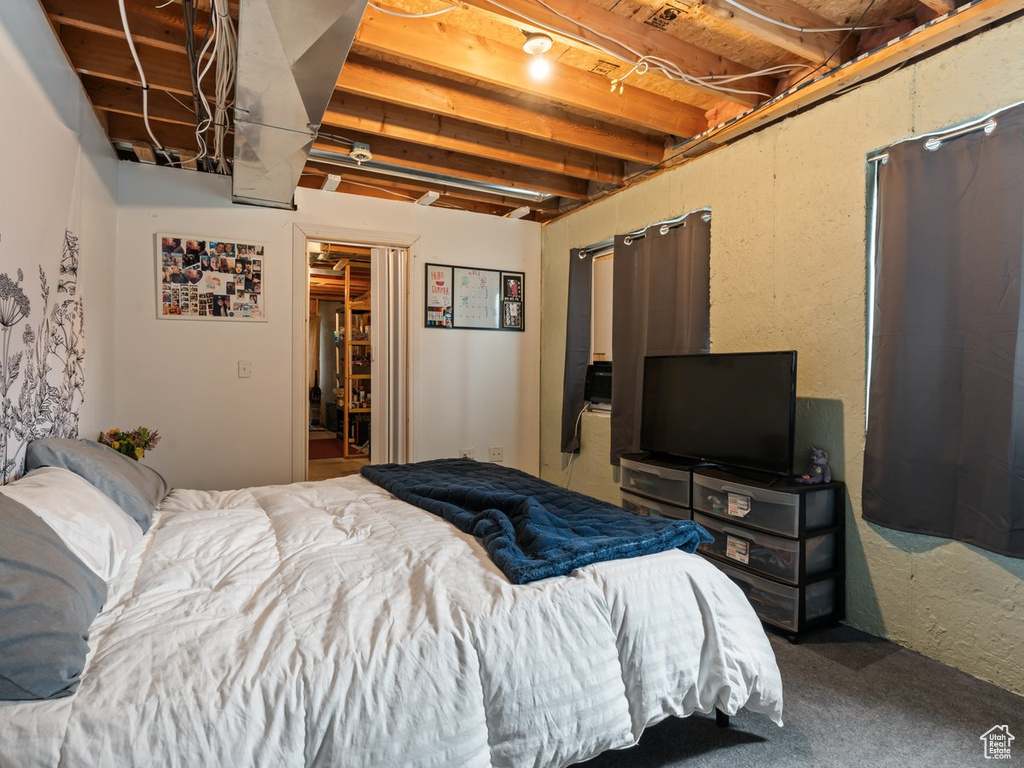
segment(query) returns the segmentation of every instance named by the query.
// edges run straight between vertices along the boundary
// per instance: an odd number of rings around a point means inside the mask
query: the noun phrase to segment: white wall
[[[829,448],[837,477],[847,482],[848,617],[851,623],[1018,692],[1024,692],[1024,560],[997,556],[957,542],[903,533],[868,524],[861,519],[865,391],[866,155],[906,136],[931,131],[1024,100],[1024,21],[1017,20],[980,35],[682,166],[545,227],[542,365],[542,476],[557,481],[563,475],[559,441],[559,420],[564,354],[568,250],[702,206],[712,206],[711,295],[711,338],[714,351],[798,349],[799,365],[797,430],[803,456],[809,443]],[[607,422],[596,417],[583,419],[584,454],[572,472],[574,488],[612,498],[618,493],[609,465]]]
[[[124,426],[143,424],[159,429],[165,440],[147,461],[178,487],[227,488],[292,480],[292,398],[306,398],[308,386],[293,393],[291,365],[294,345],[305,345],[305,337],[294,333],[295,312],[306,317],[307,306],[295,306],[292,274],[305,255],[293,252],[294,227],[310,232],[327,228],[368,233],[399,233],[411,242],[409,345],[410,461],[456,455],[459,447],[474,446],[482,459],[488,446],[503,446],[506,464],[538,472],[540,227],[536,223],[313,190],[298,189],[295,212],[231,205],[229,179],[180,170],[122,163],[120,169],[117,259],[116,348],[120,359],[132,361],[118,371],[116,416]],[[217,236],[265,243],[264,297],[268,323],[238,323],[156,318],[155,234],[162,232]],[[428,262],[525,271],[527,308],[524,333],[423,329],[424,264]],[[236,364],[239,359],[252,361],[252,379],[237,379]]]
[[[40,171],[41,163],[32,164],[32,158],[43,158],[48,150],[38,127],[60,124],[74,133],[81,148],[81,214],[79,287],[85,299],[85,398],[80,414],[80,435],[94,439],[100,430],[112,427],[116,362],[113,338],[114,306],[114,259],[116,248],[116,191],[118,162],[75,73],[71,70],[38,4],[30,2],[0,2],[0,85],[0,95],[5,118],[0,122],[0,167],[3,171],[3,183],[12,192],[27,197],[52,195],[54,180]],[[28,172],[14,174],[11,170],[17,159],[28,159]],[[0,260],[0,272],[9,267]],[[67,211],[53,211],[62,218]],[[30,128],[27,134],[16,130]]]

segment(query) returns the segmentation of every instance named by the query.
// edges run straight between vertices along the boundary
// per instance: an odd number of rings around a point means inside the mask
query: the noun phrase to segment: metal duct
[[[360,22],[367,0],[240,0],[234,129],[233,202],[292,209],[294,194],[308,154]]]

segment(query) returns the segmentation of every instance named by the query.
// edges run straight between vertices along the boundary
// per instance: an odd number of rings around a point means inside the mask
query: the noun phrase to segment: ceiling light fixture
[[[322,190],[332,192],[336,191],[340,184],[341,180],[340,175],[334,174],[328,174],[325,179],[321,187]]]
[[[543,54],[550,50],[552,45],[551,37],[542,33],[528,33],[524,31],[526,38],[523,44],[523,51],[533,57],[529,66],[529,70],[532,77],[539,80],[545,79],[550,75],[551,65],[547,59],[543,58]]]
[[[419,205],[426,206],[430,206],[439,199],[440,195],[437,191],[429,190],[414,202]]]
[[[515,219],[519,219],[524,217],[530,213],[531,209],[527,206],[522,206],[511,211],[504,215],[505,218]]]

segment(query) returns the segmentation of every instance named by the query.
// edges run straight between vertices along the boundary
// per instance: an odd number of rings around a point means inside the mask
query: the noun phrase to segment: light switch
[[[245,360],[239,360],[237,364],[237,374],[238,378],[249,378],[252,374],[252,366],[251,361]]]

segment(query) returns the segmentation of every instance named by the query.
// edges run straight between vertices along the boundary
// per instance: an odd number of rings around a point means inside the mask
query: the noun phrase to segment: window
[[[591,361],[612,361],[612,317],[614,253],[610,248],[593,256],[593,267],[591,309]]]

